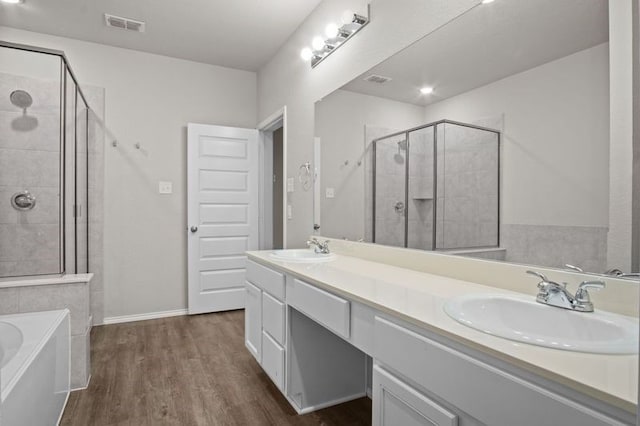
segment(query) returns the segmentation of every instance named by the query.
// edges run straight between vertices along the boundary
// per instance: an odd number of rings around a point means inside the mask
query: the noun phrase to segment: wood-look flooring
[[[177,317],[123,324],[94,327],[91,334],[92,378],[88,389],[71,393],[60,425],[100,426],[123,425],[134,426],[163,425],[371,425],[371,403],[368,397],[301,416],[296,413],[244,346],[244,310],[212,314]]]

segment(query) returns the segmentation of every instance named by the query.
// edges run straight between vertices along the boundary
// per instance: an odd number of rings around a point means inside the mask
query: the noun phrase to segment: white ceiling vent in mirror
[[[365,81],[373,83],[382,84],[386,83],[392,80],[392,78],[379,75],[375,74],[372,74],[364,78]]]
[[[132,19],[128,18],[121,17],[104,13],[106,26],[110,27],[132,31],[139,32],[145,32],[145,28],[146,26],[145,22]]]

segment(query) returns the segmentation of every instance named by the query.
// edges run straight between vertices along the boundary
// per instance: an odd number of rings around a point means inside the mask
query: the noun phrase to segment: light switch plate
[[[159,181],[158,190],[159,194],[171,194],[172,192],[172,182],[166,181]]]
[[[289,193],[293,193],[294,191],[295,179],[293,178],[288,178],[287,181],[287,192]]]
[[[327,187],[325,191],[326,198],[334,198],[335,194],[334,192],[334,188]]]

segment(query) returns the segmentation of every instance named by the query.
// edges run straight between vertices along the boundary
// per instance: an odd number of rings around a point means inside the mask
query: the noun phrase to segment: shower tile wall
[[[503,224],[501,230],[501,244],[506,250],[506,261],[517,263],[563,268],[565,264],[576,265],[587,271],[602,273],[609,267],[606,263],[607,255],[607,237],[608,229],[603,227],[508,224]]]
[[[430,127],[409,133],[409,153],[408,224],[407,247],[428,250],[433,250],[433,211],[434,199],[433,188],[434,166],[433,156],[434,152],[434,128]]]
[[[59,217],[60,129],[60,87],[58,81],[46,81],[0,73],[0,276],[46,274],[59,273],[60,235]],[[11,205],[11,194],[27,189],[38,198],[33,210],[22,212],[15,210]],[[33,97],[33,105],[25,111],[13,105],[9,99],[10,93],[19,89],[27,91]]]
[[[437,130],[438,146],[438,183],[437,248],[443,249],[496,246],[498,233],[498,148],[497,137],[495,133],[447,123],[439,125]]]

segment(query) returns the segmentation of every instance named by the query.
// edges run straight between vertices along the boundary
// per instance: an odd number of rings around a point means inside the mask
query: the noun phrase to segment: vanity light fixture
[[[326,39],[320,36],[314,37],[310,47],[306,47],[301,50],[300,55],[303,60],[311,62],[312,68],[316,66],[334,51],[369,23],[370,17],[369,5],[367,5],[367,16],[360,15],[350,10],[346,10],[342,15],[341,21],[343,25],[339,26],[332,22],[326,25],[324,33]]]
[[[433,87],[431,87],[425,86],[420,89],[420,92],[425,95],[433,93],[434,90]]]
[[[488,4],[494,2],[494,0],[482,0],[482,2],[480,3],[484,4]]]
[[[1,1],[4,3],[11,4],[16,4],[23,3],[24,0],[0,0]]]

